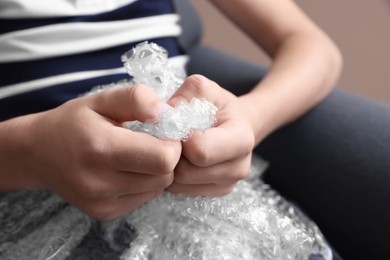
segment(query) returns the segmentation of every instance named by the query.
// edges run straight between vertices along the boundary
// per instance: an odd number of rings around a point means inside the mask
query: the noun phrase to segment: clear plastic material
[[[168,193],[144,205],[120,221],[126,221],[134,227],[138,235],[129,248],[122,256],[122,260],[152,260],[163,259],[186,260],[208,260],[212,259],[225,260],[237,259],[244,260],[260,259],[265,260],[281,260],[308,259],[312,256],[320,256],[324,259],[330,260],[332,255],[317,227],[284,199],[260,180],[260,174],[266,166],[266,162],[254,157],[251,170],[248,178],[238,184],[232,193],[226,196],[214,198],[198,197],[192,198]],[[109,228],[112,232],[118,222],[113,222]]]
[[[165,101],[167,101],[170,97],[181,85],[185,76],[184,71],[172,67],[168,60],[168,54],[165,49],[154,43],[142,42],[136,46],[136,47],[122,55],[121,59],[127,72],[132,76],[135,83],[142,83],[147,85],[153,89],[155,93]]]
[[[144,42],[139,44],[134,48],[123,55],[121,59],[128,73],[132,76],[135,83],[142,83],[151,87],[158,96],[167,101],[181,85],[184,79],[184,73],[180,70],[169,65],[167,50],[153,43]],[[160,138],[165,139],[183,140],[187,138],[193,130],[199,130],[203,131],[213,126],[216,120],[216,114],[218,109],[211,103],[204,99],[193,98],[189,103],[179,103],[174,109],[167,104],[164,110],[160,111],[159,120],[151,123],[131,122],[126,123],[125,126],[134,131],[145,132]]]
[[[131,50],[122,55],[121,59],[128,73],[133,77],[133,81],[124,81],[117,84],[112,84],[95,88],[88,94],[99,92],[109,88],[128,86],[132,84],[142,83],[152,88],[157,95],[166,102],[183,83],[185,74],[181,69],[171,66],[168,59],[167,51],[163,48],[153,43],[142,42]],[[127,122],[123,125],[132,131],[144,132],[163,139],[184,140],[188,138],[192,131],[197,130],[203,131],[213,126],[216,122],[217,107],[205,99],[201,98],[194,98],[188,103],[183,102],[174,107],[167,105],[160,112],[158,122],[146,122],[144,123],[136,121]]]
[[[0,259],[5,260],[27,260],[34,259],[61,260],[66,258],[82,239],[88,231],[92,222],[90,218],[76,208],[70,206],[60,198],[48,191],[27,191],[25,192],[16,192],[0,194]]]
[[[324,242],[318,229],[291,205],[268,187],[260,181],[260,173],[264,167],[264,163],[254,158],[250,175],[246,180],[240,182],[231,194],[220,198],[190,197],[174,195],[166,193],[123,218],[137,230],[138,235],[122,258],[142,260],[153,259],[174,259],[178,260],[197,259],[201,260],[214,259],[272,259],[276,260],[303,259],[308,259],[310,255],[321,254],[326,259],[330,259],[331,253]],[[151,124],[131,123],[128,127],[133,130],[146,132],[162,138],[175,139],[185,139],[192,128],[206,130],[214,123],[217,110],[211,103],[205,100],[194,99],[188,104],[181,104],[175,109],[168,107],[162,114],[158,124]],[[166,99],[177,89],[176,83],[180,82],[168,65],[166,52],[154,44],[142,43],[122,57],[128,71],[134,78],[136,82],[151,84],[156,93]],[[109,229],[115,230],[116,221]]]
[[[159,116],[159,120],[157,122],[147,123],[149,122],[143,123],[135,121],[125,123],[126,127],[134,131],[143,132],[147,133],[162,139],[181,140],[186,140],[193,130],[205,131],[214,125],[216,121],[216,114],[218,109],[211,103],[204,99],[198,99],[194,98],[188,103],[180,103],[174,108],[167,105],[164,110]]]
[[[186,197],[167,193],[147,203],[120,219],[102,224],[100,232],[92,232],[99,224],[49,191],[35,191],[0,193],[0,259],[9,260],[41,259],[52,260],[92,259],[97,260],[111,259],[136,260],[253,260],[276,260],[309,259],[313,256],[326,260],[332,259],[332,254],[317,226],[303,215],[300,211],[261,181],[260,176],[268,164],[254,156],[248,178],[239,182],[231,194],[221,197]],[[214,105],[203,99],[194,99],[190,102],[181,104],[175,108],[168,107],[161,112],[159,123],[142,124],[138,122],[126,125],[131,129],[146,132],[164,138],[183,140],[194,129],[205,130],[214,124],[217,111]],[[166,51],[154,44],[143,43],[122,57],[127,69],[134,77],[134,81],[151,85],[157,91],[162,91],[162,97],[166,100],[180,85],[181,80],[178,73],[169,70]],[[129,81],[96,88],[89,94],[103,91],[108,88],[127,86]]]

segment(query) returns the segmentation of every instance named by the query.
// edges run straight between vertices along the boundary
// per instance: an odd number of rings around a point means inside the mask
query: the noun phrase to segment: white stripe
[[[31,60],[75,54],[98,50],[137,41],[141,41],[154,38],[176,36],[180,35],[181,29],[177,22],[180,17],[176,14],[169,14],[151,17],[117,21],[88,23],[82,22],[78,23],[58,24],[7,33],[0,36],[0,49],[2,53],[0,56],[0,63]]]
[[[84,80],[85,79],[98,77],[117,74],[126,73],[124,68],[114,68],[116,69],[104,70],[93,71],[79,72],[59,75],[31,81],[27,82],[20,83],[3,87],[0,90],[0,99],[1,99],[15,95],[20,94],[31,91],[45,88],[56,85],[78,81]]]
[[[100,13],[114,10],[137,1],[138,0],[34,0],[0,0],[0,17],[13,19],[14,18],[55,17],[70,16],[87,15]]]
[[[57,85],[69,83],[88,79],[105,76],[120,74],[127,74],[124,68],[120,66],[120,68],[109,69],[105,70],[100,70],[70,73],[53,76],[41,79],[33,80],[28,82],[24,82],[16,84],[0,87],[0,99],[6,98],[12,96],[32,91],[55,86]],[[188,61],[188,56],[183,55],[170,58],[169,61],[172,66],[184,69],[185,65]]]

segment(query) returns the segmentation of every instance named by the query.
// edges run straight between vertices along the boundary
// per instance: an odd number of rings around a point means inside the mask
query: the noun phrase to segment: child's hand
[[[112,219],[132,210],[141,204],[157,196],[173,182],[173,171],[180,157],[182,144],[178,141],[161,140],[144,133],[133,132],[122,127],[123,121],[138,120],[143,121],[155,118],[157,110],[162,101],[146,86],[139,85],[131,88],[113,89],[97,94],[72,100],[53,110],[34,115],[30,122],[27,145],[24,149],[23,163],[26,171],[33,175],[39,188],[47,188],[51,189],[70,202],[93,217],[102,220]]]
[[[189,101],[194,97],[203,97],[213,103],[218,107],[217,122],[216,126],[203,132],[198,131],[193,133],[189,140],[182,143],[183,150],[183,154],[175,170],[174,183],[167,190],[174,193],[179,193],[189,195],[219,196],[231,192],[237,182],[247,176],[251,160],[251,155],[255,142],[254,132],[242,106],[246,106],[240,103],[240,99],[222,88],[215,83],[202,76],[195,75],[189,77],[183,84],[181,88],[174,94],[169,103],[173,105],[183,99]]]

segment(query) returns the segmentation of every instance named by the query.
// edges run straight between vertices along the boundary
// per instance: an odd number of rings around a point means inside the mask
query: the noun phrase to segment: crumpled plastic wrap
[[[284,260],[295,259],[306,259],[314,255],[322,255],[326,259],[330,259],[331,253],[327,247],[318,229],[291,205],[272,190],[260,180],[260,175],[266,163],[254,157],[252,164],[251,173],[247,179],[238,183],[233,192],[227,196],[215,198],[197,197],[188,197],[166,193],[160,197],[146,204],[119,221],[126,222],[134,227],[138,235],[131,244],[129,249],[122,255],[122,259],[130,260],[167,259],[183,260],[192,259],[202,260],[215,259],[241,259],[245,260],[262,259]],[[153,89],[158,95],[167,100],[178,87],[175,83],[183,81],[175,77],[176,73],[172,72],[168,65],[166,52],[154,44],[142,43],[122,57],[129,74],[133,76],[137,83],[151,84]],[[179,140],[187,137],[187,131],[195,130],[205,130],[213,125],[217,109],[207,100],[193,99],[190,103],[164,112],[160,121],[166,121],[160,126],[145,124],[130,125],[130,129],[146,132],[161,137]],[[108,239],[111,245],[116,247],[109,238],[111,233],[115,230],[118,221],[106,226]],[[187,113],[181,112],[187,109]]]
[[[121,260],[151,260],[164,259],[187,260],[208,260],[212,259],[225,260],[231,260],[235,259],[246,260],[260,259],[265,260],[282,260],[305,259],[316,256],[323,256],[319,259],[331,259],[331,253],[316,225],[305,218],[299,210],[295,208],[260,180],[260,174],[267,164],[255,157],[248,178],[238,184],[230,195],[215,198],[197,197],[193,198],[167,193],[137,209],[123,219],[115,221],[108,228],[112,232],[119,221],[125,221],[133,226],[138,234],[128,250],[122,255]]]
[[[147,133],[162,139],[180,140],[184,140],[188,138],[192,131],[196,130],[201,131],[208,129],[214,125],[216,121],[217,108],[210,102],[204,99],[193,98],[189,103],[181,103],[174,108],[167,106],[163,112],[159,115],[159,119],[157,122],[147,123],[149,122],[143,123],[135,121],[125,123],[125,127],[129,128],[130,130]]]
[[[65,259],[80,242],[87,233],[93,221],[92,219],[77,209],[69,205],[60,198],[49,191],[44,190],[42,191],[22,191],[16,192],[0,193],[0,259],[5,260],[61,260]]]
[[[124,81],[116,84],[112,84],[95,88],[89,94],[103,91],[108,88],[117,87],[122,87],[134,84],[141,83],[151,87],[158,96],[166,102],[183,83],[185,74],[181,68],[176,68],[171,66],[168,59],[168,54],[166,50],[154,43],[142,42],[134,48],[122,55],[121,59],[128,73],[133,77],[132,81]],[[144,123],[136,121],[127,122],[123,125],[132,131],[144,132],[162,139],[183,140],[187,139],[191,132],[195,130],[203,131],[211,127],[215,124],[216,120],[217,107],[213,104],[205,99],[201,98],[194,98],[189,102],[180,102],[174,108],[166,104],[165,109],[161,110],[158,116],[159,120],[155,122],[146,122]]]
[[[147,85],[152,88],[157,95],[165,101],[167,101],[170,97],[181,85],[185,76],[185,72],[181,69],[172,67],[168,60],[168,54],[166,50],[160,46],[154,43],[142,42],[134,48],[122,55],[121,59],[127,72],[132,76],[135,83],[141,83]]]
[[[332,253],[317,226],[302,214],[302,212],[261,181],[260,176],[268,164],[254,156],[248,178],[239,182],[231,194],[221,197],[188,197],[166,193],[142,206],[125,216],[115,221],[100,224],[48,191],[0,193],[0,259],[9,260],[39,259],[54,260],[118,259],[129,260],[212,260],[240,259],[247,260],[332,259]],[[201,99],[196,99],[183,106],[190,104],[187,112],[176,112],[177,108],[162,113],[159,121],[172,122],[177,125],[166,128],[150,124],[137,123],[132,129],[149,133],[158,136],[162,132],[167,133],[161,137],[180,140],[187,138],[191,131],[198,129],[205,130],[215,123],[216,108],[209,102]],[[124,55],[125,66],[130,67],[127,61],[135,57],[147,58],[153,66],[147,64],[145,69],[126,68],[133,74],[135,82],[149,83],[142,79],[158,82],[157,86],[175,86],[165,94],[164,100],[181,85],[179,73],[166,71],[166,53],[157,46],[143,43],[139,49],[143,54],[132,56],[138,51],[134,50]],[[191,117],[201,109],[207,116],[205,122],[199,122]],[[127,82],[100,87],[91,92],[95,93],[110,88],[128,85]],[[189,128],[180,128],[191,121],[194,125]],[[97,225],[101,231],[95,232]],[[147,50],[152,49],[152,55]]]

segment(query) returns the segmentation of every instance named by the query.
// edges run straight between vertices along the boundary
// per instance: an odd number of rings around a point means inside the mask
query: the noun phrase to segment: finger
[[[157,191],[155,192],[148,192],[136,194],[126,195],[121,196],[111,200],[98,202],[89,207],[85,209],[86,213],[95,218],[102,221],[106,221],[115,219],[128,213],[139,207],[143,204],[161,195],[163,191]]]
[[[209,184],[203,184],[187,185],[174,182],[172,185],[167,188],[166,191],[176,194],[180,194],[188,196],[207,196],[212,197],[219,196],[223,196],[228,194],[231,193],[234,188],[236,183],[223,185]]]
[[[144,121],[148,120],[152,121],[157,119],[157,110],[161,107],[167,105],[154,93],[152,89],[145,85],[139,84],[130,87],[110,89],[94,95],[86,97],[90,100],[90,107],[96,112],[117,122],[131,121],[136,120],[144,122]]]
[[[111,191],[110,194],[104,194],[108,197],[115,197],[154,191],[159,190],[163,190],[172,184],[174,179],[174,175],[173,172],[166,174],[157,176],[153,175],[136,173],[130,172],[110,172],[104,176],[101,181],[105,182],[106,189]]]
[[[114,202],[115,206],[115,210],[119,213],[118,215],[120,216],[133,210],[139,207],[145,203],[159,196],[163,193],[163,190],[158,190],[160,191],[149,192],[137,194],[124,195],[117,198],[118,199]]]
[[[181,154],[181,143],[178,141],[166,140],[162,140],[145,133],[133,132],[127,129],[118,127],[113,130],[112,134],[116,138],[112,138],[110,142],[110,150],[109,163],[110,167],[118,171],[126,171],[151,174],[164,174],[172,172],[176,166]]]
[[[199,75],[192,75],[185,80],[182,85],[172,96],[168,102],[169,105],[175,106],[184,99],[188,102],[194,97],[199,98],[204,98],[211,102],[215,105],[220,109],[224,107],[229,98],[235,97],[231,93],[222,88],[216,83],[210,80],[203,76]]]
[[[248,134],[252,132],[247,126],[243,125],[241,121],[235,120],[228,120],[217,127],[211,128],[203,132],[197,131],[194,132],[189,140],[182,143],[183,154],[191,163],[197,166],[203,167],[212,165],[242,157],[251,154],[255,142],[254,137]]]
[[[199,167],[192,164],[185,158],[181,158],[178,164],[175,169],[174,182],[181,184],[220,184],[233,183],[243,179],[248,175],[251,160],[251,156],[246,156],[244,157],[207,167]]]

